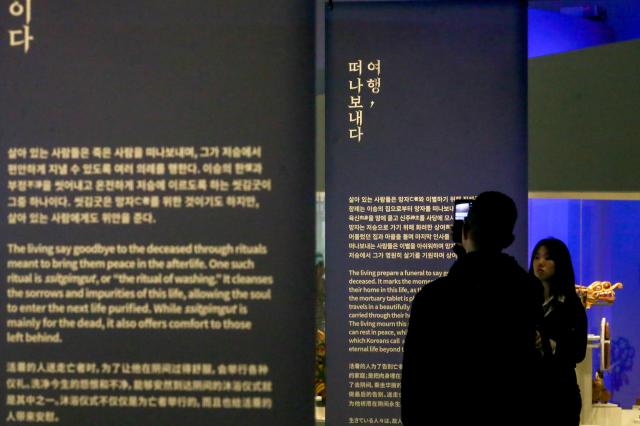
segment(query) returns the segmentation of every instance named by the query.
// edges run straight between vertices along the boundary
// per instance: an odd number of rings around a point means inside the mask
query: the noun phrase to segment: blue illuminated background
[[[607,23],[569,15],[553,11],[534,9],[528,9],[528,35],[529,57],[532,58],[545,55],[561,53],[573,50],[595,46],[612,42],[616,40],[615,32]]]
[[[566,242],[571,252],[578,283],[585,285],[598,281],[622,282],[625,288],[616,292],[616,300],[612,306],[596,306],[588,311],[589,333],[598,334],[601,317],[606,317],[610,322],[612,330],[612,367],[605,377],[605,384],[613,394],[613,402],[625,408],[630,408],[640,396],[640,312],[637,305],[640,300],[640,201],[582,200],[578,192],[574,199],[529,199],[529,256],[535,243],[543,238],[553,236]],[[596,3],[562,2],[529,2],[529,58],[560,54],[567,52],[640,37],[640,3],[623,1],[611,2],[605,1],[596,4],[605,4],[608,11],[598,17],[585,15],[593,14]],[[594,352],[594,365],[599,365],[599,350]],[[535,8],[535,4],[556,7]]]
[[[598,306],[588,310],[589,333],[598,334],[601,317],[606,317],[612,326],[612,370],[604,377],[607,388],[614,393],[612,401],[628,409],[640,395],[639,353],[640,341],[640,310],[638,306],[640,293],[640,201],[612,201],[549,199],[529,199],[529,254],[537,241],[552,235],[566,242],[571,252],[578,283],[585,285],[598,281],[622,282],[625,288],[616,292],[616,300],[612,306]],[[599,353],[594,351],[594,365],[598,365]]]

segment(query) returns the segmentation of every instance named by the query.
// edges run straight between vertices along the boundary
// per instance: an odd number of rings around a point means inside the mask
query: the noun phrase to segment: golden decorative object
[[[603,374],[600,370],[596,372],[593,382],[592,389],[592,403],[600,403],[607,404],[611,397],[611,393],[607,390],[604,384]]]
[[[576,284],[576,291],[586,309],[588,309],[593,305],[611,305],[615,300],[615,290],[623,288],[623,284],[620,282],[613,284],[608,281],[595,281],[588,286],[584,286]]]
[[[321,330],[317,330],[316,337],[316,360],[315,383],[315,395],[324,398],[326,397],[326,378],[325,374],[326,360],[326,342],[325,333]]]

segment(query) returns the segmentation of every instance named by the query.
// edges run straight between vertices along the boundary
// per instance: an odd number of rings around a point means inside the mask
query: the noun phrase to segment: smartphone
[[[454,209],[454,221],[452,229],[452,241],[459,244],[462,243],[462,230],[465,218],[466,218],[469,212],[472,202],[471,200],[459,200],[455,202]]]

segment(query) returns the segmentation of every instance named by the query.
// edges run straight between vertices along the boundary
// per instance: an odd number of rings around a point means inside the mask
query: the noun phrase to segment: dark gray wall
[[[630,41],[533,59],[529,61],[529,191],[570,191],[574,192],[609,191],[640,191],[640,169],[636,161],[640,157],[638,105],[640,98],[640,85],[637,72],[640,67],[640,41]]]

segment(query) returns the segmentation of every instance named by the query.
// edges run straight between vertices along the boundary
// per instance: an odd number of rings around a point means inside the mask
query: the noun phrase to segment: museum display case
[[[638,419],[638,411],[630,412],[640,394],[640,377],[637,373],[637,349],[640,342],[638,327],[637,302],[640,295],[640,227],[636,224],[640,213],[640,201],[628,194],[575,194],[574,198],[529,198],[529,251],[540,239],[552,236],[565,241],[570,250],[576,274],[576,284],[587,308],[589,343],[586,359],[577,368],[583,399],[583,424],[627,424],[630,418]]]

